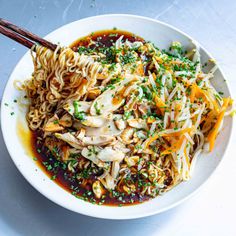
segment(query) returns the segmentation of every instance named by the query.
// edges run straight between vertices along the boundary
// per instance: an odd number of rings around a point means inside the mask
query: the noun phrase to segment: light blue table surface
[[[197,195],[180,206],[159,215],[136,220],[121,221],[103,220],[84,216],[68,211],[48,200],[29,185],[16,168],[10,158],[0,134],[0,235],[28,235],[32,236],[43,235],[54,235],[58,236],[65,235],[76,235],[101,236],[110,235],[114,236],[123,235],[141,236],[148,235],[169,235],[173,236],[180,235],[221,235],[230,236],[236,235],[235,217],[236,201],[235,181],[236,177],[235,134],[227,153],[225,160],[207,184]],[[22,1],[14,0],[0,0],[0,16],[28,29],[38,35],[43,36],[66,23],[90,16],[111,13],[124,13],[141,15],[151,17],[171,24],[192,36],[211,52],[223,68],[232,91],[236,94],[236,65],[235,61],[236,53],[236,1],[232,0],[221,1],[217,0],[200,1],[188,0],[163,0],[159,1],[149,0],[127,0],[123,1],[103,0],[83,0],[55,0],[51,1],[43,0]],[[2,97],[4,87],[13,68],[26,51],[24,47],[0,35],[0,96]]]

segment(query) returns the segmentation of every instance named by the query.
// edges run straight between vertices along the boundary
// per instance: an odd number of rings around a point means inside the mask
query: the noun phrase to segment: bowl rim
[[[99,216],[99,214],[93,214],[93,212],[87,213],[89,212],[81,212],[66,205],[66,203],[62,204],[55,198],[51,195],[47,193],[47,191],[43,192],[38,185],[38,184],[33,181],[25,175],[24,171],[21,170],[17,164],[15,157],[14,159],[15,154],[12,151],[10,144],[7,140],[7,136],[6,134],[7,130],[4,125],[4,118],[5,114],[3,113],[3,109],[5,101],[6,93],[6,89],[10,83],[10,79],[16,67],[21,60],[29,51],[27,50],[14,67],[5,85],[1,103],[1,128],[4,142],[7,148],[7,150],[12,160],[19,171],[31,186],[35,188],[41,194],[51,201],[64,208],[77,213],[88,216],[97,218],[117,220],[136,219],[145,217],[150,216],[164,212],[179,205],[197,193],[209,180],[219,167],[222,162],[225,155],[232,140],[232,133],[234,126],[234,119],[232,119],[231,128],[228,135],[228,141],[224,150],[221,158],[219,162],[214,169],[209,175],[207,179],[206,179],[192,192],[181,199],[167,206],[160,209],[154,210],[152,212],[144,213],[138,215],[126,216],[122,215],[121,217],[116,215],[104,216]],[[44,38],[45,38],[52,33],[57,30],[70,24],[77,23],[83,23],[83,21],[91,20],[95,20],[99,18],[108,17],[126,17],[136,19],[134,18],[153,22],[162,25],[175,31],[179,34],[184,36],[194,42],[198,44],[200,47],[209,57],[213,58],[212,56],[201,44],[186,33],[171,25],[162,21],[148,17],[138,15],[130,14],[101,14],[103,15],[92,16],[73,21],[63,25],[55,29],[47,34]],[[227,78],[220,67],[216,61],[218,68],[223,78]],[[231,90],[227,80],[226,85],[229,92],[229,96],[231,96]],[[103,206],[100,206],[102,210]]]

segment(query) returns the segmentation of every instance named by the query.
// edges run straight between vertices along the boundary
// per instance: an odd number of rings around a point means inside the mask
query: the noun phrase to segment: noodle
[[[96,82],[96,76],[101,67],[98,63],[94,62],[93,58],[88,56],[75,54],[70,48],[58,48],[53,52],[41,46],[37,46],[35,56],[31,52],[33,58],[34,66],[33,80],[26,81],[26,82],[21,89],[26,89],[28,97],[31,99],[31,104],[30,109],[27,115],[27,120],[31,129],[35,130],[39,128],[47,117],[50,117],[52,111],[56,106],[59,110],[68,98],[79,98],[84,94],[86,90],[93,86],[94,82]],[[79,90],[83,77],[90,81],[88,85],[84,87],[83,91]]]

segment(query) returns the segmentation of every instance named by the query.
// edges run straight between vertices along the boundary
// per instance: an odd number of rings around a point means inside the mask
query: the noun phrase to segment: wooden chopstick
[[[30,32],[11,23],[4,19],[0,18],[0,33],[12,39],[29,48],[32,48],[33,45],[38,44],[39,44],[50,49],[54,51],[56,49],[57,45],[50,42]]]
[[[13,31],[6,28],[0,25],[0,33],[8,37],[25,46],[29,48],[30,50],[33,47],[34,43],[32,41],[28,40],[25,38],[17,34]]]

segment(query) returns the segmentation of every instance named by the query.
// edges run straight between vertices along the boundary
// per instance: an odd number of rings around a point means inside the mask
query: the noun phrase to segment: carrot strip
[[[162,115],[164,114],[164,109],[167,105],[163,102],[161,98],[156,95],[154,98],[154,100],[158,109],[160,110]]]
[[[155,60],[159,63],[162,64],[163,63],[163,59],[159,57],[155,56]]]
[[[204,122],[202,129],[204,130],[210,125],[211,125],[212,122],[213,124],[216,115],[214,110],[211,110],[207,115],[201,118],[200,124],[202,124]]]
[[[159,133],[154,136],[150,138],[149,139],[147,143],[146,142],[146,147],[145,147],[146,149],[149,145],[160,137],[164,137],[175,136],[173,137],[179,136],[187,132],[192,132],[194,130],[194,126],[190,127],[192,128],[186,128],[179,131],[166,134],[167,133]]]
[[[168,149],[160,153],[162,154],[160,154],[161,156],[170,154],[176,151],[177,150],[170,147]]]
[[[219,113],[219,106],[215,100],[214,100],[209,96],[208,95],[209,92],[206,91],[200,88],[195,84],[194,83],[194,87],[196,91],[195,90],[195,95],[196,97],[200,97],[202,94],[204,97],[206,102],[213,104],[213,106],[217,113]]]
[[[142,76],[144,75],[144,71],[143,64],[142,63],[138,65],[137,69],[137,73]]]
[[[150,144],[160,137],[159,133],[158,135],[157,133],[156,135],[150,138],[149,139],[145,146],[145,148],[148,148]]]
[[[194,83],[192,86],[190,97],[190,102],[193,103],[196,95],[196,86]]]
[[[154,123],[156,120],[156,119],[152,117],[148,117],[147,119],[147,123],[150,124]]]
[[[172,146],[167,148],[166,150],[161,153],[161,155],[165,155],[170,154],[177,151],[181,146],[184,140],[185,140],[185,136],[183,134],[180,139]]]
[[[207,138],[209,142],[210,146],[210,151],[212,151],[214,147],[215,143],[215,140],[218,133],[219,128],[224,117],[225,112],[231,99],[229,98],[224,98],[223,101],[223,105],[220,113],[215,124],[208,135]]]

